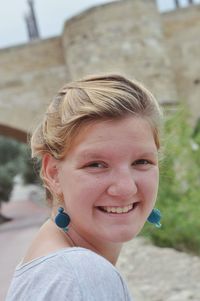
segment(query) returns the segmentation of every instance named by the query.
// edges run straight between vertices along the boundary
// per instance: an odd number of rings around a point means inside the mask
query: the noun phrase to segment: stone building
[[[180,101],[187,103],[190,110],[193,122],[200,117],[200,61],[199,57],[200,41],[200,5],[195,5],[160,14],[157,9],[155,0],[128,0],[126,1],[118,1],[92,8],[69,20],[64,25],[62,35],[52,38],[0,50],[0,134],[12,136],[22,141],[26,141],[26,133],[31,131],[32,126],[40,120],[40,115],[56,91],[67,81],[79,78],[89,74],[108,72],[118,72],[141,81],[153,92],[161,104],[169,108],[173,107]]]

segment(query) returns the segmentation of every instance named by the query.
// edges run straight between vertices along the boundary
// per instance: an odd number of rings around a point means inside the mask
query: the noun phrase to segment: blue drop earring
[[[58,213],[55,218],[55,222],[57,226],[63,230],[65,232],[69,231],[68,230],[68,226],[71,220],[68,214],[63,211],[65,210],[61,207],[58,208]]]
[[[162,216],[160,210],[156,208],[154,208],[150,214],[147,220],[148,222],[153,224],[158,228],[160,228],[162,226],[160,222]]]

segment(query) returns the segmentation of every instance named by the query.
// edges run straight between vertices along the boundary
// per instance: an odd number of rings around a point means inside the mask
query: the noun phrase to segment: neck
[[[60,233],[61,231],[63,236],[65,236],[65,239],[70,247],[82,247],[90,250],[104,257],[105,258],[114,265],[116,265],[121,249],[123,244],[121,243],[105,243],[105,241],[98,241],[94,239],[93,240],[92,242],[86,239],[79,234],[75,229],[74,225],[71,222],[70,225],[69,229],[66,233],[61,229],[60,228]],[[59,228],[55,225],[54,218],[54,212],[52,212],[51,219],[55,226],[55,227]]]
[[[92,243],[87,240],[78,234],[76,231],[73,227],[73,225],[71,225],[67,233],[65,233],[68,240],[70,240],[72,246],[82,247],[90,250],[102,256],[112,263],[114,265],[115,265],[119,256],[122,247],[122,243],[108,243],[97,241],[93,241]]]

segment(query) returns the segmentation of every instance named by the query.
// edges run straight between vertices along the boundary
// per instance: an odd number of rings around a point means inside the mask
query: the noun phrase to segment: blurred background
[[[176,301],[200,300],[200,135],[200,61],[199,57],[200,41],[200,0],[126,0],[122,1],[90,0],[79,1],[31,0],[4,1],[0,0],[1,5],[0,16],[0,267],[0,300],[4,300],[7,289],[15,267],[21,258],[40,225],[48,218],[49,209],[44,200],[44,192],[38,175],[40,162],[32,162],[27,138],[37,124],[49,101],[59,88],[66,82],[89,74],[109,72],[120,73],[144,83],[154,94],[163,108],[165,116],[163,135],[163,148],[160,158],[160,168],[161,176],[157,207],[163,212],[162,228],[158,230],[147,224],[140,236],[125,247],[119,262],[119,268],[123,272],[138,300],[161,301]]]

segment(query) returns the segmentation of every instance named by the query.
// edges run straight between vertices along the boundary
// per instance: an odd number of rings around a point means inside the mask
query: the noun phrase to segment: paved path
[[[7,204],[3,205],[2,212],[7,216],[13,218],[13,220],[0,226],[0,301],[4,301],[7,290],[15,267],[19,262],[23,256],[27,247],[33,238],[39,227],[44,221],[48,215],[48,210],[30,201],[20,201],[16,202],[11,202]]]
[[[142,238],[137,238],[126,244],[119,259],[118,266],[124,276],[127,280],[130,289],[136,301],[200,301],[200,258],[183,253],[178,252],[172,249],[162,249],[154,246]],[[25,251],[40,225],[46,219],[48,212],[44,207],[40,207],[34,203],[29,201],[21,201],[8,203],[3,208],[3,212],[9,216],[15,219],[11,222],[0,225],[0,301],[4,300],[7,289],[15,267],[22,257]]]

